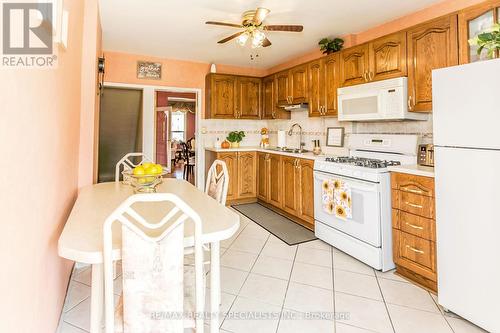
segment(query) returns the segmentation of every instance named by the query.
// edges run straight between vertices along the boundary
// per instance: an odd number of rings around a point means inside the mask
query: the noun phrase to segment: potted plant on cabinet
[[[233,131],[228,134],[227,139],[231,144],[232,149],[233,148],[237,148],[240,146],[240,142],[242,141],[245,136],[245,135],[244,131]]]
[[[500,24],[494,24],[492,27],[483,31],[475,37],[469,40],[469,44],[472,46],[478,46],[477,53],[479,56],[482,52],[482,51],[486,49],[488,58],[494,58],[496,53],[500,51]]]
[[[344,40],[340,38],[328,39],[330,38],[323,38],[323,39],[319,41],[318,45],[320,46],[320,50],[324,53],[322,54],[327,54],[327,55],[341,50],[343,46],[344,42]]]

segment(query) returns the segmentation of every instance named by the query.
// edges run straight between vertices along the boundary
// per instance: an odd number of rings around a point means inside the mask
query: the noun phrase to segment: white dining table
[[[90,333],[101,333],[103,324],[104,294],[103,251],[103,225],[105,220],[119,204],[134,193],[131,186],[118,182],[107,182],[88,186],[81,189],[73,208],[58,241],[58,253],[61,257],[81,263],[91,264],[92,271],[91,278],[91,298]],[[221,296],[220,279],[220,241],[227,239],[234,235],[240,226],[240,218],[238,214],[219,203],[186,181],[175,179],[165,179],[158,187],[156,192],[166,192],[175,194],[187,203],[200,215],[203,225],[202,243],[210,246],[210,307],[212,314],[210,326],[210,333],[219,332],[219,308]],[[121,260],[121,232],[113,232],[113,260]],[[194,246],[194,230],[191,223],[185,223],[184,247]],[[161,212],[155,212],[153,207],[149,212],[150,216],[158,216]],[[120,228],[116,222],[114,226]]]

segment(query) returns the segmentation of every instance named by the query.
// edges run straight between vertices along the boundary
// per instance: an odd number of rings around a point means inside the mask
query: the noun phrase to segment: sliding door
[[[126,154],[132,152],[142,152],[142,90],[105,87],[101,98],[101,102],[99,122],[99,141],[98,164],[98,182],[114,181],[115,164]]]

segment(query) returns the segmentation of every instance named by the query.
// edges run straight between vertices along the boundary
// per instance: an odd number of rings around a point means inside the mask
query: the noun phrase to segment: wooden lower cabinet
[[[268,161],[268,187],[269,191],[268,196],[268,203],[276,207],[280,207],[282,202],[282,180],[281,176],[282,172],[281,156],[276,154],[270,154]]]
[[[396,265],[396,269],[399,274],[437,293],[436,234],[434,207],[434,178],[396,173],[391,174],[392,198],[393,248],[393,258]]]
[[[256,152],[225,152],[223,153],[217,153],[217,159],[224,161],[227,167],[229,175],[229,183],[227,197],[227,204],[231,204],[240,201],[255,201],[257,196],[257,156]]]
[[[297,183],[298,179],[297,174],[297,163],[298,159],[293,157],[283,156],[281,157],[282,163],[282,209],[286,212],[295,215],[298,211]]]
[[[298,198],[298,217],[308,223],[312,225],[314,224],[314,178],[313,174],[314,168],[314,160],[299,159],[297,164],[298,182],[297,186]]]

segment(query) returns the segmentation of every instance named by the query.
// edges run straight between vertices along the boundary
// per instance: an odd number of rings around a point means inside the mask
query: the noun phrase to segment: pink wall
[[[2,231],[0,235],[0,260],[2,267],[0,278],[0,332],[19,333],[55,333],[65,295],[69,276],[73,262],[61,259],[57,254],[57,241],[77,194],[78,178],[81,94],[82,38],[84,19],[84,0],[64,1],[64,6],[69,12],[69,45],[67,50],[59,49],[58,69],[18,69],[2,70],[0,76],[1,103],[0,122],[0,135],[1,151],[4,157],[0,174],[0,206]]]
[[[435,18],[442,16],[479,3],[484,2],[484,0],[445,0],[429,7],[385,23],[362,32],[352,34],[347,36],[343,36],[345,43],[344,47],[348,47],[363,43],[385,35],[405,29]],[[294,66],[303,63],[316,59],[323,55],[317,48],[300,56],[268,69],[266,75],[269,75]]]

